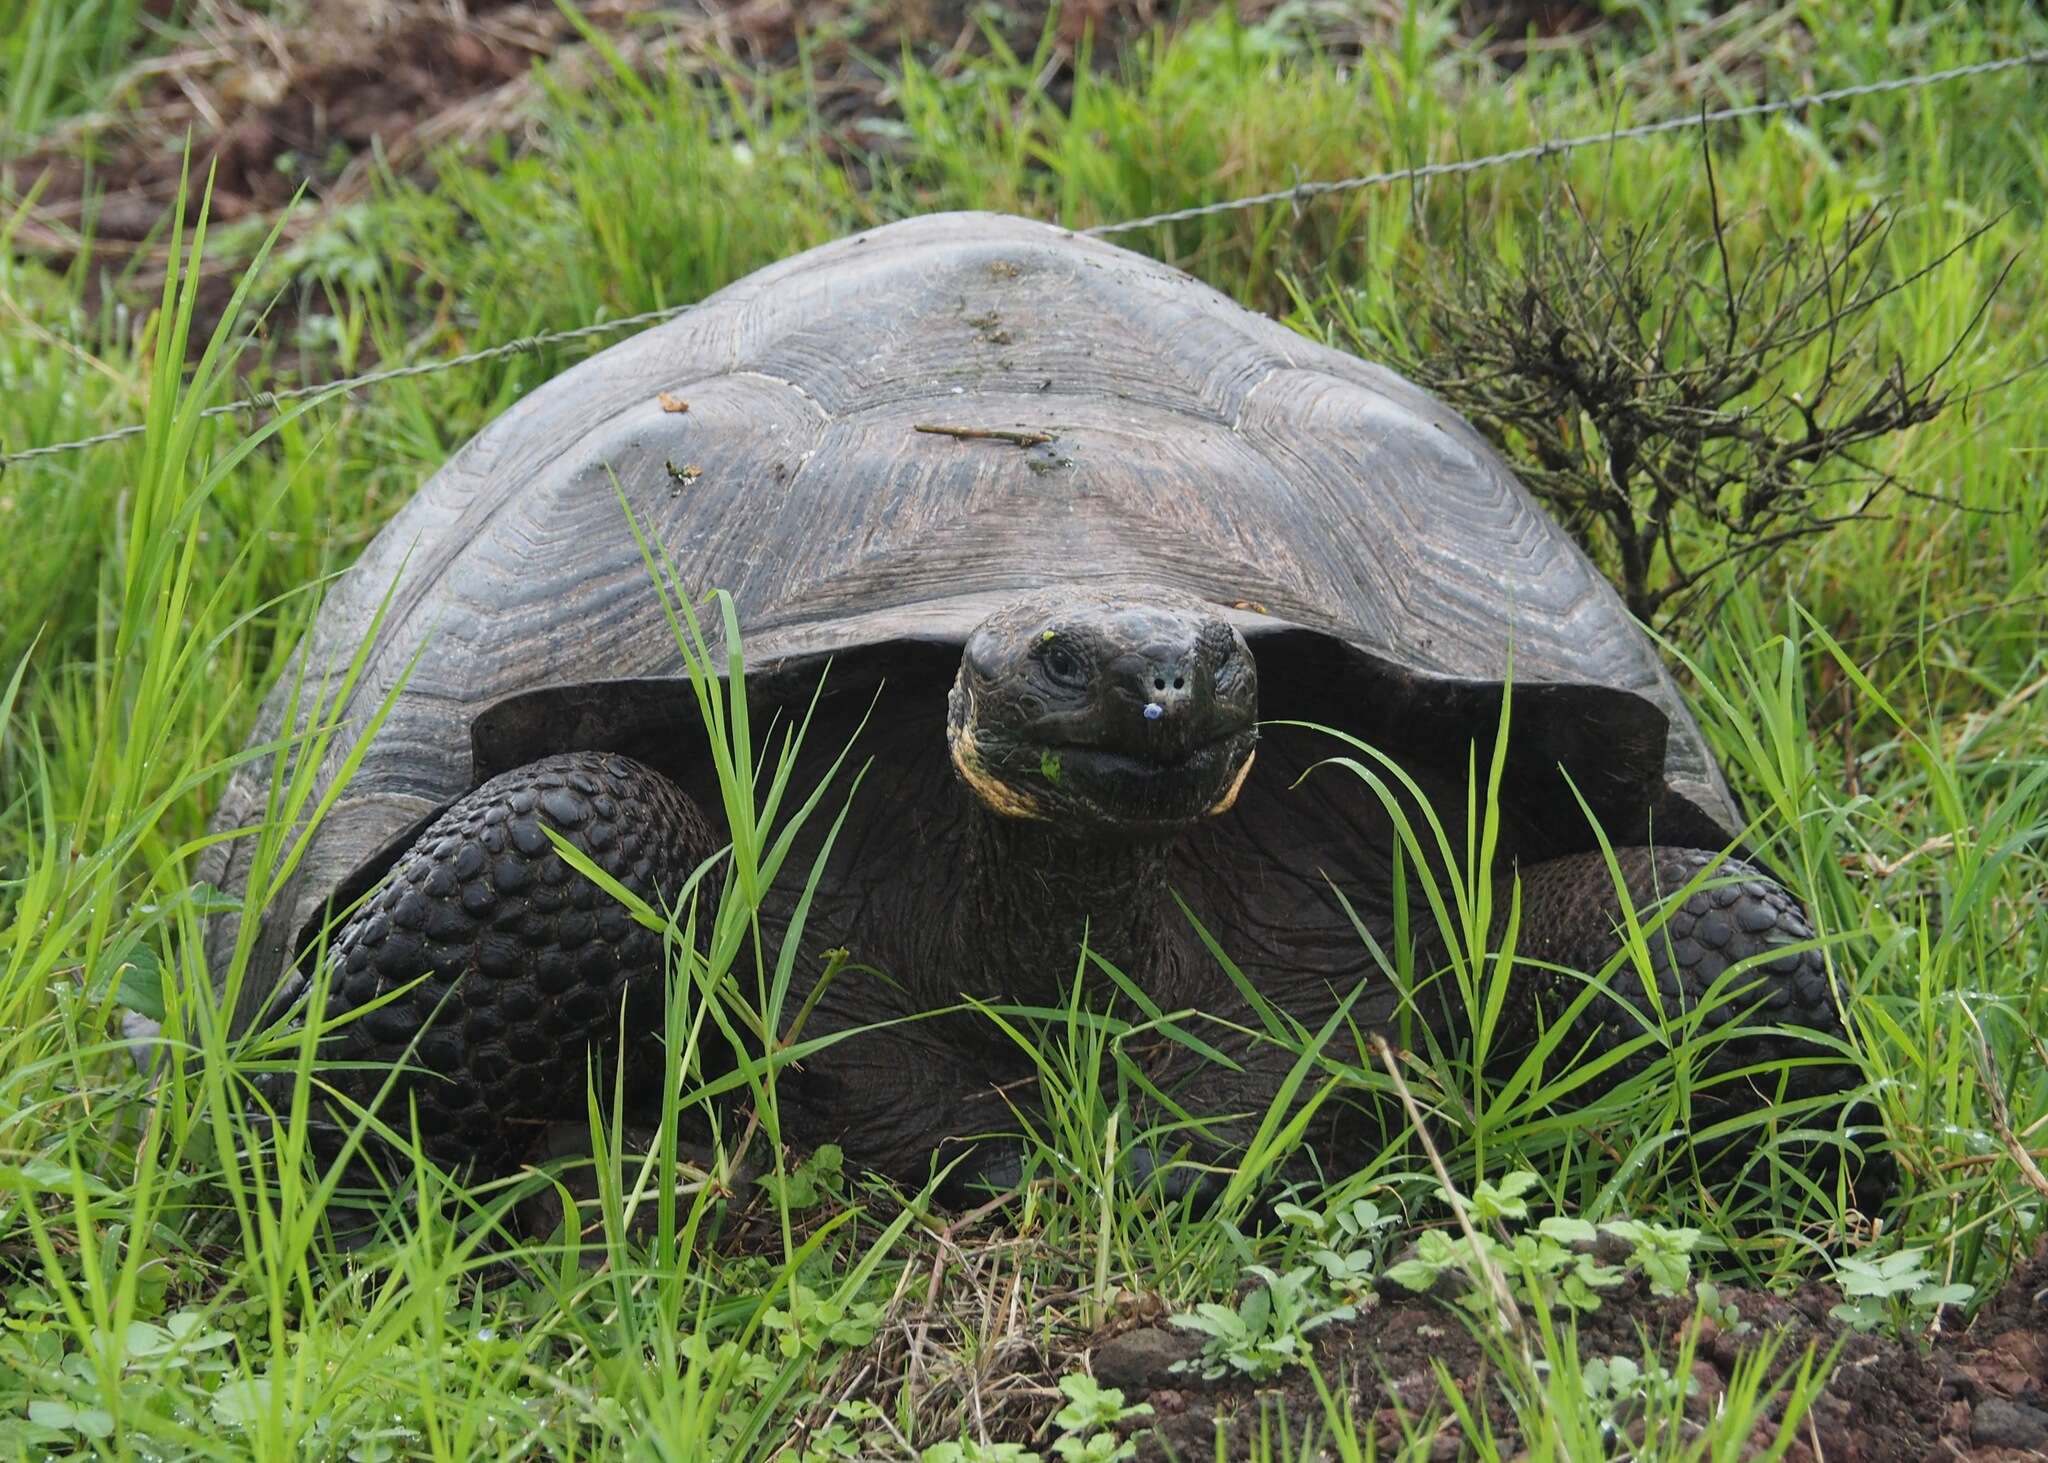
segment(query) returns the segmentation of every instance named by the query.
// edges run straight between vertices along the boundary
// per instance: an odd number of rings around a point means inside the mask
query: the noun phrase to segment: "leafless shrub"
[[[1678,620],[1718,569],[1753,572],[1774,549],[1864,516],[1890,491],[1913,492],[1869,450],[1888,437],[1935,418],[1952,400],[1943,375],[1990,302],[1933,365],[1921,370],[1870,339],[1876,305],[1939,268],[1974,239],[1973,232],[1903,277],[1885,267],[1889,217],[1873,209],[1823,237],[1782,237],[1744,250],[1732,245],[1708,162],[1711,227],[1688,229],[1668,205],[1647,223],[1602,224],[1568,191],[1527,237],[1523,259],[1509,264],[1469,237],[1452,246],[1452,268],[1421,279],[1420,291],[1388,306],[1406,317],[1370,342],[1500,444],[1530,487],[1615,577],[1631,611],[1646,622]]]

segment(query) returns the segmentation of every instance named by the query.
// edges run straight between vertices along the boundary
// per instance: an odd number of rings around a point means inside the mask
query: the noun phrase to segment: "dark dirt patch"
[[[574,34],[554,5],[527,0],[472,0],[466,5],[331,2],[314,8],[304,25],[286,30],[252,15],[245,27],[204,32],[192,45],[140,68],[120,110],[66,126],[9,165],[14,188],[42,179],[42,192],[20,244],[62,257],[89,231],[100,252],[118,254],[153,237],[174,199],[182,162],[179,142],[189,128],[194,137],[195,177],[218,165],[213,216],[230,221],[281,208],[303,183],[316,200],[361,189],[375,148],[402,161],[415,152],[412,136],[434,119],[525,77],[534,59],[546,57]],[[626,6],[599,6],[600,18],[622,19]],[[459,126],[429,129],[437,136],[460,135]]]
[[[12,239],[15,249],[61,268],[90,247],[97,266],[88,283],[93,298],[108,286],[121,301],[144,308],[157,296],[168,258],[168,226],[184,166],[183,139],[193,141],[187,221],[196,218],[207,170],[215,169],[210,214],[217,223],[271,220],[301,192],[310,203],[285,221],[283,245],[315,232],[340,208],[367,195],[380,169],[412,173],[436,146],[469,144],[518,126],[539,86],[533,72],[577,41],[571,22],[548,0],[469,0],[465,6],[418,0],[321,0],[297,27],[285,28],[244,10],[242,26],[201,32],[189,45],[135,68],[118,109],[70,123],[0,169],[6,196],[35,195]],[[193,347],[202,347],[230,298],[245,260],[238,251],[215,249],[203,268]],[[616,30],[651,0],[611,0],[586,11],[602,29]],[[288,307],[269,322],[274,329],[290,324]]]
[[[1826,1287],[1811,1286],[1789,1297],[1723,1287],[1721,1295],[1751,1326],[1745,1333],[1696,1316],[1692,1298],[1657,1298],[1636,1274],[1579,1323],[1579,1354],[1585,1359],[1618,1355],[1639,1361],[1648,1351],[1670,1366],[1689,1327],[1694,1330],[1696,1390],[1685,1405],[1691,1427],[1713,1417],[1740,1357],[1769,1337],[1781,1342],[1774,1367],[1793,1369],[1810,1346],[1823,1356],[1838,1341],[1841,1348],[1828,1382],[1784,1456],[1794,1463],[1898,1463],[1937,1459],[1997,1463],[2048,1455],[2048,1248],[2044,1247],[1966,1327],[1904,1342],[1849,1331],[1827,1314],[1838,1297]],[[1370,1427],[1384,1447],[1400,1441],[1399,1420],[1447,1415],[1434,1368],[1444,1366],[1470,1400],[1484,1399],[1505,1455],[1520,1445],[1515,1420],[1463,1310],[1392,1291],[1360,1320],[1318,1332],[1317,1363],[1326,1378],[1350,1388],[1363,1435]],[[1154,1426],[1140,1437],[1140,1458],[1216,1458],[1218,1429],[1223,1429],[1226,1457],[1246,1456],[1246,1439],[1262,1415],[1284,1410],[1296,1439],[1322,1426],[1323,1408],[1307,1373],[1297,1371],[1261,1387],[1173,1372],[1170,1365],[1196,1351],[1199,1339],[1156,1325],[1097,1338],[1090,1360],[1097,1379],[1155,1407]],[[1439,1430],[1432,1458],[1471,1456],[1454,1419]],[[1762,1428],[1741,1457],[1765,1457],[1768,1437]]]

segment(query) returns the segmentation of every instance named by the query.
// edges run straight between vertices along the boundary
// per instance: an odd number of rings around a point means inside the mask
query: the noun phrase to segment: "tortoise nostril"
[[[1164,690],[1166,687],[1166,682],[1163,677],[1155,677],[1153,683],[1155,690]],[[1176,683],[1177,687],[1179,683],[1177,679]]]
[[[1176,675],[1173,681],[1173,686],[1175,690],[1185,689],[1185,678],[1180,675]]]

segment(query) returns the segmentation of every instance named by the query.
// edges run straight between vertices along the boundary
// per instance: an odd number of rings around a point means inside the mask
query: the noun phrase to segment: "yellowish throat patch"
[[[1004,816],[1045,820],[1047,816],[1038,801],[988,773],[982,765],[971,724],[949,732],[949,749],[954,766],[962,779],[991,810]]]
[[[1208,815],[1213,816],[1227,812],[1234,804],[1247,778],[1255,759],[1255,749],[1246,756],[1236,773],[1229,787],[1220,799],[1207,810]]]

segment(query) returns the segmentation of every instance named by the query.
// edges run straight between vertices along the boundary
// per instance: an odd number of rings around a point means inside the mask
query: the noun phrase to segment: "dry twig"
[[[931,424],[914,424],[913,432],[944,436],[962,440],[990,440],[1003,442],[1022,447],[1041,445],[1057,440],[1057,434],[1035,430],[958,426]]]
[[[2042,1196],[2048,1197],[2048,1174],[2044,1174],[2035,1157],[2014,1131],[2004,1084],[1981,1026],[1973,1013],[1968,1013],[1976,1035],[1976,1056],[1990,1122],[2003,1147],[2025,1180]]]

